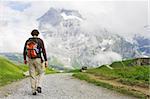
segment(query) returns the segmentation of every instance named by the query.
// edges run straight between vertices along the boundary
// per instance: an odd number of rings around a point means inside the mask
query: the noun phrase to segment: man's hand
[[[45,68],[49,67],[48,66],[48,61],[45,61]]]
[[[24,64],[27,64],[27,60],[24,60]]]

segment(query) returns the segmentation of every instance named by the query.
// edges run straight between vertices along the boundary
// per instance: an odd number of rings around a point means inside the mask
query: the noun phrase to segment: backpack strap
[[[32,37],[27,40],[31,41],[35,41],[38,45],[39,43],[38,38]]]

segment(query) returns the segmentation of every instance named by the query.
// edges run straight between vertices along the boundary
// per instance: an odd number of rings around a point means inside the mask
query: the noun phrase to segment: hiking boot
[[[37,91],[38,93],[42,93],[41,87],[37,87]]]
[[[36,95],[38,93],[34,92],[33,91],[32,95]]]

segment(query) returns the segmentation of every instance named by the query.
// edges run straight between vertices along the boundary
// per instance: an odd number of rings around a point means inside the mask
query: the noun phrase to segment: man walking
[[[28,62],[29,68],[29,73],[31,78],[30,80],[31,82],[32,94],[35,95],[38,93],[36,92],[41,93],[42,91],[42,86],[41,86],[43,75],[44,77],[44,69],[43,64],[42,66],[43,61],[41,53],[42,53],[45,61],[45,67],[49,66],[48,65],[47,59],[46,52],[43,41],[43,40],[39,38],[38,39],[39,31],[35,29],[31,32],[32,37],[27,40],[24,46],[24,50],[23,54],[24,58],[24,63],[27,64]]]

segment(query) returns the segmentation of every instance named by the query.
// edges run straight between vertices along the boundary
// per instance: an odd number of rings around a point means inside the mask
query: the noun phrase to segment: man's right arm
[[[24,46],[23,55],[24,59],[24,63],[27,64],[26,56],[27,54],[26,48],[27,40]]]

